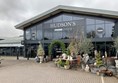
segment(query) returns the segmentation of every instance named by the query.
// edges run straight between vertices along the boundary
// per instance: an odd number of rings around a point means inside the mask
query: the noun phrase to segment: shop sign
[[[65,27],[72,27],[78,25],[74,22],[64,22],[62,23],[58,23],[50,24],[50,28],[54,28]]]
[[[99,33],[103,33],[104,29],[100,27],[98,28],[97,29],[98,34]]]

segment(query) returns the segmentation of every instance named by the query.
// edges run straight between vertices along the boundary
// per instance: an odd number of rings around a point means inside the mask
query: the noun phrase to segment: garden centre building
[[[13,56],[19,56],[17,55],[22,56],[23,56],[23,50],[24,46],[20,43],[23,41],[23,37],[21,36],[17,37],[7,37],[1,38],[0,43],[0,55],[6,55],[10,56],[8,55]]]
[[[113,37],[116,37],[118,34],[118,28],[117,30],[118,24],[118,12],[105,10],[91,9],[87,8],[83,8],[66,6],[58,6],[54,8],[41,14],[34,17],[19,24],[15,26],[17,28],[15,29],[20,29],[24,31],[24,41],[25,51],[25,55],[27,55],[27,51],[29,47],[36,49],[36,48],[40,41],[40,43],[42,43],[45,49],[46,55],[48,52],[48,46],[51,42],[53,40],[59,40],[63,41],[66,45],[66,47],[71,40],[72,36],[76,33],[76,37],[80,38],[80,32],[82,32],[86,38],[92,38],[92,41],[94,45],[95,49],[99,50],[103,53],[104,53],[106,49],[108,56],[115,56],[115,50],[113,46],[112,48],[113,42]],[[59,50],[58,46],[54,48],[57,50]],[[36,55],[35,53],[34,55]]]

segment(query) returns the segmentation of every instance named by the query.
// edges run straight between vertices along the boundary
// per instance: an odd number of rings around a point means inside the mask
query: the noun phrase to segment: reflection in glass
[[[49,19],[45,21],[44,24],[48,23],[52,23],[52,19]]]
[[[44,29],[44,40],[49,40],[53,38],[53,36],[52,29]]]
[[[75,16],[74,15],[72,19],[75,20],[80,20],[85,19],[83,17]]]
[[[42,25],[40,24],[38,25],[37,26],[37,38],[38,40],[42,40]]]
[[[87,34],[87,38],[94,38],[96,36],[96,32],[95,25],[88,25],[86,28]]]
[[[53,18],[53,22],[62,22],[62,15],[58,15],[60,16],[57,16]]]
[[[63,21],[72,21],[72,16],[68,15],[63,15]]]
[[[31,36],[30,28],[29,30],[28,28],[25,32],[26,38],[26,40],[30,40]]]
[[[95,20],[93,19],[86,19],[87,26],[89,24],[95,24]]]
[[[105,33],[104,24],[97,24],[96,27],[96,37],[101,37],[99,38],[105,37]]]
[[[31,28],[31,40],[36,40],[36,26],[35,26]]]
[[[105,22],[102,20],[96,20],[96,24],[101,24]]]
[[[58,28],[60,29],[54,29],[53,32],[54,30],[53,35],[53,39],[62,39],[62,28]]]
[[[113,22],[112,24],[105,24],[106,35],[104,36],[108,37],[111,37],[112,33],[112,27],[114,26]]]
[[[68,28],[70,27],[66,28],[63,28],[63,39],[69,39],[69,38],[72,34],[71,35],[72,31],[72,27]]]

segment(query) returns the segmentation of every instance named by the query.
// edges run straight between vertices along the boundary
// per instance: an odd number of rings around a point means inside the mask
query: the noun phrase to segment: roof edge
[[[42,20],[43,20],[49,17],[58,13],[62,11],[74,12],[78,13],[82,14],[81,13],[89,15],[95,15],[107,17],[112,18],[118,18],[118,12],[114,11],[107,10],[95,9],[88,8],[76,7],[68,6],[60,5],[58,6],[57,6],[45,12],[31,18],[25,21],[20,23],[15,26],[16,29],[23,29],[28,26],[30,26],[30,25]]]

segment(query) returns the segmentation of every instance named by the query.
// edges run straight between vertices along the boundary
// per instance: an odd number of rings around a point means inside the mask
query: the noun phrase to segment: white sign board
[[[115,60],[116,64],[116,68],[118,68],[118,60]]]

